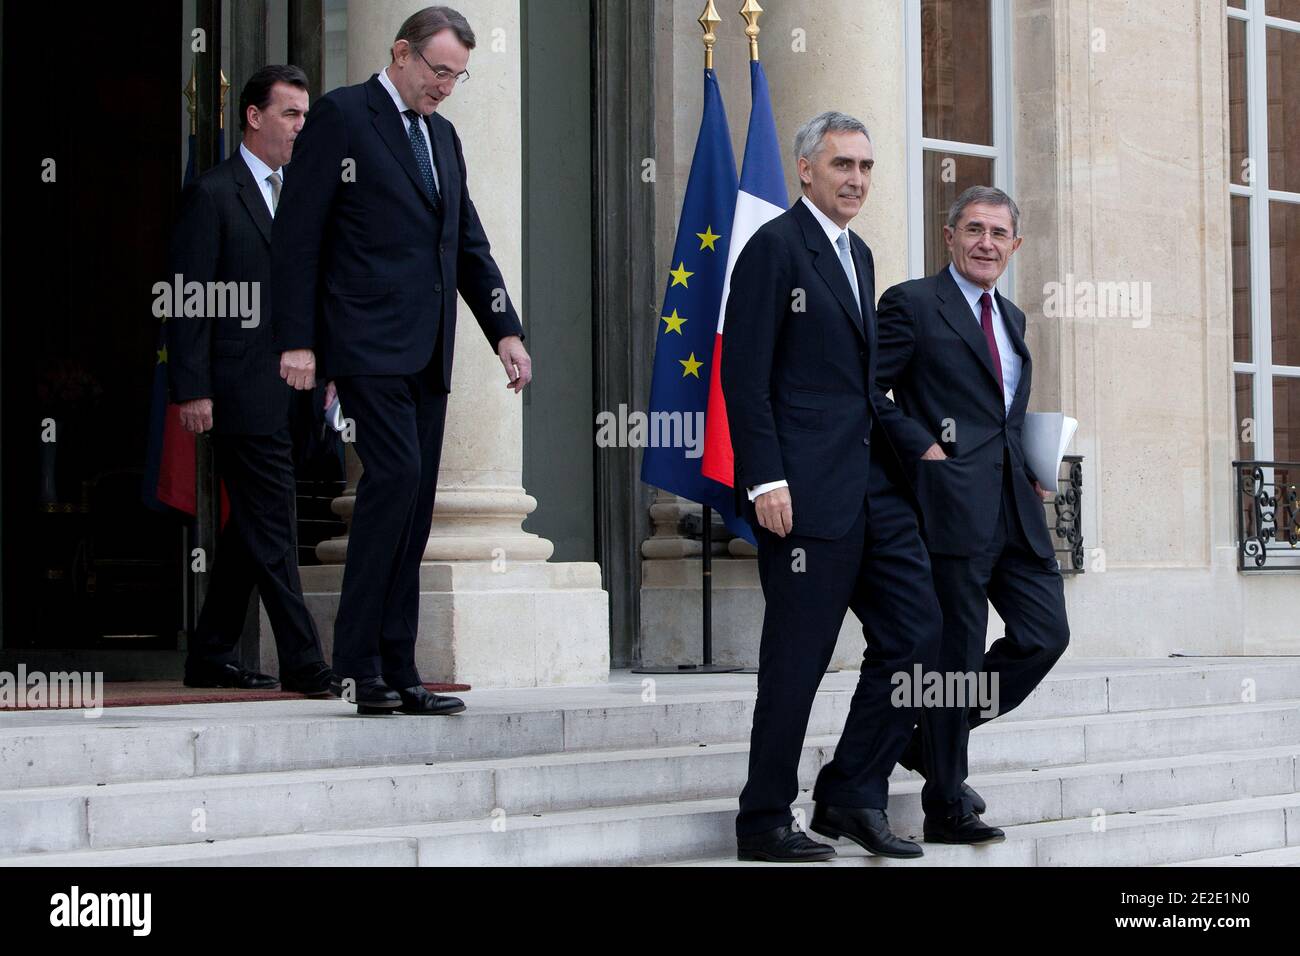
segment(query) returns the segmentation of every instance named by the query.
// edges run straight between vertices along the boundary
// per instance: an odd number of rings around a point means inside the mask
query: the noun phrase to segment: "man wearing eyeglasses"
[[[949,211],[944,234],[951,262],[935,275],[897,285],[884,292],[878,307],[880,354],[877,378],[881,419],[896,448],[910,465],[943,621],[940,667],[945,687],[960,686],[947,675],[985,675],[984,686],[994,692],[991,708],[968,700],[923,709],[919,725],[898,763],[923,774],[924,836],[927,842],[974,844],[1004,840],[1003,830],[983,824],[984,801],[966,784],[969,729],[1020,705],[1067,648],[1069,633],[1062,581],[1042,509],[1043,489],[1025,463],[1021,437],[1030,394],[1032,360],[1025,343],[1026,315],[994,288],[1021,242],[1019,209],[1002,190],[975,185],[962,193]],[[1005,635],[984,651],[990,601],[1006,625]],[[893,402],[883,395],[892,388]]]
[[[282,350],[280,373],[295,389],[312,388],[318,374],[334,381],[344,415],[355,423],[355,447],[365,471],[357,490],[334,638],[333,669],[361,714],[452,715],[465,709],[461,700],[427,692],[414,662],[419,608],[419,568],[430,530],[452,366],[458,291],[504,366],[508,386],[519,394],[532,378],[520,322],[467,189],[465,163],[456,129],[435,111],[463,80],[476,37],[462,14],[437,5],[415,13],[398,29],[388,66],[366,83],[333,91],[319,99],[296,143],[292,173],[286,181],[273,243],[274,325]]]

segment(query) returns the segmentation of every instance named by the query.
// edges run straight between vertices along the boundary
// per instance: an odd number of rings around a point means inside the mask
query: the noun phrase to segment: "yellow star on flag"
[[[166,346],[164,346],[157,351],[157,362],[161,364],[167,363],[168,359]]]
[[[681,327],[686,319],[678,316],[677,310],[674,308],[671,316],[660,316],[667,324],[665,335],[669,332],[675,332],[680,335],[683,335]]]
[[[711,224],[706,227],[706,232],[701,234],[696,234],[701,240],[700,250],[708,249],[712,251],[716,251],[714,243],[721,235],[711,233]]]
[[[702,366],[702,362],[696,360],[693,351],[687,360],[678,360],[684,367],[683,378],[690,374],[699,379],[698,369]]]
[[[679,285],[689,288],[686,279],[695,274],[684,269],[684,262],[680,263],[676,270],[669,270],[673,280],[669,288]]]

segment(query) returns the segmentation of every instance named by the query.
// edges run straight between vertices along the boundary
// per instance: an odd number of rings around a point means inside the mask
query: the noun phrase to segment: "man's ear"
[[[247,109],[245,118],[247,127],[260,131],[261,113],[255,106],[251,105]]]

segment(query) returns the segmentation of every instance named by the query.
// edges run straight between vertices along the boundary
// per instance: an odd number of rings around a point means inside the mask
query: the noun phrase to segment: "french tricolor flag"
[[[788,203],[779,144],[764,72],[759,61],[750,60],[752,101],[746,145],[735,210],[712,360],[705,428],[705,443],[701,469],[704,476],[731,487],[734,480],[734,461],[729,427],[720,378],[723,328],[732,272],[740,252],[760,226],[784,212]]]

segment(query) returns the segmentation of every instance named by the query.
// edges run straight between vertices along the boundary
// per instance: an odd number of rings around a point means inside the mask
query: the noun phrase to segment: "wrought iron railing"
[[[1048,526],[1054,536],[1055,550],[1062,575],[1082,574],[1085,569],[1085,556],[1082,519],[1082,455],[1065,455],[1058,474],[1058,491],[1046,504]]]
[[[1247,573],[1300,570],[1300,493],[1297,486],[1300,481],[1300,462],[1240,460],[1233,462],[1237,541],[1238,570]]]

